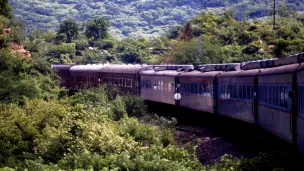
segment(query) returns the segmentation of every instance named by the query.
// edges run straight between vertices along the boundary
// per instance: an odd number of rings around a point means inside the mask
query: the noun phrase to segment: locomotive
[[[262,128],[291,143],[298,147],[302,154],[304,154],[304,53],[300,53],[291,56],[264,60],[252,61],[244,63],[212,64],[199,65],[195,67],[192,65],[160,65],[126,64],[122,65],[108,64],[66,65],[52,65],[52,67],[61,79],[60,85],[70,89],[78,89],[84,87],[93,87],[104,84],[115,86],[125,92],[141,96],[144,100],[174,105],[219,115],[223,115],[250,123]]]

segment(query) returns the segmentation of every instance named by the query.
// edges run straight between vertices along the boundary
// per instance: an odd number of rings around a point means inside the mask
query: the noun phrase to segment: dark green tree
[[[9,0],[1,0],[0,3],[0,15],[2,15],[8,18],[12,18],[13,16],[11,12],[12,12],[12,9],[8,1]]]
[[[110,26],[108,21],[103,19],[102,17],[97,17],[99,18],[95,18],[91,21],[86,24],[85,33],[86,37],[89,39],[93,39],[95,41],[101,39],[107,38],[108,34],[108,30],[109,26]]]
[[[76,20],[71,19],[67,19],[63,21],[64,22],[60,24],[60,26],[59,30],[57,34],[59,35],[62,34],[60,35],[65,35],[66,37],[66,41],[67,43],[71,43],[71,41],[77,38],[79,34],[79,28],[75,21]]]

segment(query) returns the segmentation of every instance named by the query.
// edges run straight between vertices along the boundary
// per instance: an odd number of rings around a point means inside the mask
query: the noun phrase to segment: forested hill
[[[171,27],[175,25],[183,24],[190,18],[196,15],[203,10],[218,13],[229,10],[234,12],[235,19],[241,19],[245,16],[252,17],[261,17],[269,15],[269,11],[273,8],[273,1],[269,0],[196,0],[9,0],[12,6],[16,17],[27,24],[27,29],[30,30],[37,28],[44,30],[53,29],[57,29],[62,21],[67,18],[72,18],[81,23],[85,22],[92,18],[102,16],[111,22],[111,32],[113,36],[120,37],[128,36],[135,37],[145,36],[143,37],[157,36],[167,31]],[[283,5],[298,11],[303,11],[304,7],[302,0],[277,0],[277,7]]]

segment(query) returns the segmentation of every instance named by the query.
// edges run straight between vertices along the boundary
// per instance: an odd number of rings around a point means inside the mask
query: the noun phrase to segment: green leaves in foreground
[[[198,170],[202,167],[193,154],[189,154],[187,151],[174,146],[173,135],[173,129],[162,124],[165,120],[150,117],[151,123],[147,124],[140,121],[136,118],[131,118],[127,115],[125,98],[118,95],[109,98],[110,93],[106,93],[106,88],[102,87],[101,89],[80,92],[73,96],[62,100],[52,100],[46,101],[37,99],[31,100],[25,100],[24,105],[20,106],[16,104],[4,104],[0,105],[0,144],[2,148],[0,150],[0,167],[7,167],[19,169],[40,170],[60,170],[58,169],[71,170],[78,169],[83,170],[133,170]],[[134,102],[134,99],[132,103],[142,103],[142,101]],[[160,126],[153,124],[158,122]]]

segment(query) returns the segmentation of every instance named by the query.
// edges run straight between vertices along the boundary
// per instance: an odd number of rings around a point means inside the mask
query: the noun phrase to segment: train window
[[[128,79],[127,82],[127,87],[131,87],[131,79]]]
[[[196,94],[199,95],[200,93],[200,83],[197,83],[195,84],[196,88]]]
[[[203,94],[207,91],[206,90],[205,84],[201,84],[200,87],[201,85],[201,95],[205,95]]]
[[[227,85],[224,85],[224,90],[223,97],[226,98],[227,98]]]
[[[180,84],[180,92],[183,93],[184,93],[184,84]]]
[[[198,92],[199,90],[199,95],[203,95],[203,84],[200,84],[199,82],[199,88]]]
[[[189,83],[186,83],[185,86],[185,93],[189,93]]]
[[[227,85],[227,98],[231,98],[231,85]]]
[[[175,82],[171,82],[171,88],[172,90],[170,91],[175,91]]]
[[[191,86],[191,94],[196,94],[196,83],[192,83]]]
[[[184,88],[184,92],[187,93],[188,93],[188,83],[185,83]]]
[[[280,106],[280,87],[278,86],[276,86],[276,106]]]
[[[246,85],[243,85],[242,91],[243,89],[242,97],[243,95],[242,99],[247,99],[246,94]]]
[[[117,78],[114,78],[114,84],[116,87],[119,83]]]
[[[236,85],[232,85],[231,88],[231,98],[236,98]]]
[[[231,85],[231,98],[235,99],[236,97],[236,86],[235,85]]]
[[[243,98],[242,93],[243,92],[242,89],[242,85],[237,86],[239,87],[239,94],[238,99],[242,99]]]
[[[153,89],[155,89],[156,91],[157,87],[157,82],[153,81]]]
[[[287,108],[288,106],[288,95],[287,86],[284,86],[284,108]]]
[[[159,86],[158,88],[161,90],[163,89],[163,81],[160,81],[158,82]]]
[[[273,105],[277,105],[277,90],[275,85],[273,88]]]
[[[275,94],[274,96],[275,92],[275,86],[270,86],[270,95],[269,93],[270,97],[270,103],[271,105],[275,105]]]
[[[279,101],[280,99],[279,103],[279,106],[283,107],[284,105],[284,90],[283,86],[279,86],[279,91],[280,89],[279,98],[280,96]]]

